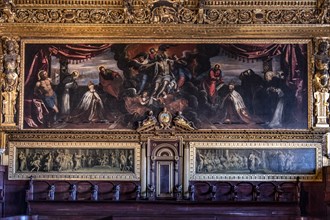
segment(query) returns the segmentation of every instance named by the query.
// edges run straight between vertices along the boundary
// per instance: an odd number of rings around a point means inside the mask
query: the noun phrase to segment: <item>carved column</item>
[[[189,154],[189,146],[186,142],[184,145],[184,157],[183,174],[183,194],[184,198],[189,198],[189,159],[190,161]]]
[[[147,195],[147,172],[147,166],[146,149],[146,143],[143,143],[141,147],[141,180],[141,194],[142,198],[145,198]]]
[[[326,150],[325,155],[328,161],[325,163],[329,165],[328,162],[329,164],[330,154],[330,132],[329,132],[325,134],[325,138],[323,144],[325,145],[323,146]]]
[[[327,121],[328,119],[328,105],[329,94],[327,91],[323,90],[324,91],[320,91],[314,92],[315,106],[315,110],[316,122],[315,126],[318,127],[329,127],[329,125]]]
[[[1,67],[1,76],[0,80],[1,90],[1,106],[2,118],[0,121],[0,125],[11,126],[15,126],[16,102],[18,94],[19,74],[20,60],[18,38],[10,37],[2,37],[2,43],[3,53],[0,60],[1,62],[0,69]]]
[[[314,95],[313,93],[314,99],[314,109],[315,123],[315,127],[323,127],[321,128],[329,127],[329,98],[330,78],[329,74],[330,74],[329,70],[330,66],[329,45],[329,39],[322,38],[324,39],[316,39],[315,44],[316,52],[314,56],[314,65],[315,71],[313,79]]]
[[[0,151],[1,165],[3,165],[3,154],[5,151],[7,143],[7,134],[4,132],[0,132]]]

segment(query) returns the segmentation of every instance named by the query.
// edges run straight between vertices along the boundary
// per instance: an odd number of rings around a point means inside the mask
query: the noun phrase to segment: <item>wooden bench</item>
[[[121,182],[101,181],[97,182],[83,181],[36,181],[30,180],[30,186],[26,193],[26,200],[28,204],[28,215],[38,215],[40,219],[112,219],[116,220],[141,219],[220,219],[253,219],[257,218],[262,219],[294,219],[300,216],[300,182],[191,182],[189,189],[189,198],[184,198],[177,196],[170,200],[162,200],[147,198],[141,198],[139,182]]]

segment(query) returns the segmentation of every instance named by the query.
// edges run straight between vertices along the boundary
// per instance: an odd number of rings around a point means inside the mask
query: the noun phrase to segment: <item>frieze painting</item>
[[[14,147],[10,155],[11,164],[9,169],[12,171],[12,175],[18,177],[27,177],[31,176],[39,178],[51,178],[55,175],[59,178],[76,178],[89,177],[102,179],[104,178],[115,177],[115,179],[127,179],[131,180],[140,175],[136,173],[140,169],[137,157],[139,153],[139,149],[137,144],[131,144],[125,143],[107,144],[97,143],[93,144],[87,143],[83,144],[67,143],[55,143],[56,149],[51,143],[41,143],[38,142],[29,144],[23,143],[13,143]],[[48,147],[41,146],[43,144]]]
[[[136,129],[139,122],[146,118],[147,112],[152,111],[157,115],[164,107],[173,115],[181,113],[199,129],[308,129],[308,123],[308,73],[308,41],[301,41],[297,43],[252,42],[246,43],[147,43],[87,43],[52,43],[40,41],[23,41],[24,59],[24,92],[23,103],[24,115],[20,123],[24,129]]]
[[[234,146],[228,143],[222,143],[216,144],[212,143],[206,144],[192,143],[191,155],[194,159],[191,162],[191,172],[195,178],[212,178],[229,175],[226,177],[243,176],[246,178],[259,176],[259,178],[263,178],[268,177],[277,179],[278,178],[296,178],[297,176],[306,177],[316,177],[319,173],[322,166],[322,160],[320,155],[321,149],[318,149],[315,145],[306,143],[304,144],[298,143],[294,144],[276,143],[238,143]]]

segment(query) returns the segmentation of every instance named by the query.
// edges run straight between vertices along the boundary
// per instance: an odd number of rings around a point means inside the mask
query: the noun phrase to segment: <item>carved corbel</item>
[[[1,105],[2,119],[0,123],[1,125],[10,126],[14,126],[16,125],[14,120],[16,112],[16,102],[18,94],[19,74],[20,66],[19,43],[18,44],[19,38],[15,37],[2,37],[2,45],[3,53],[0,59],[1,64],[0,67],[1,79],[0,77],[1,93]]]

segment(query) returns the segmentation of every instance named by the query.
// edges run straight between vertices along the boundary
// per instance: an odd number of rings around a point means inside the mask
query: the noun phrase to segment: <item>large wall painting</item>
[[[138,123],[146,117],[146,112],[152,110],[156,115],[165,107],[174,115],[180,112],[199,129],[308,129],[308,51],[309,41],[283,42],[244,41],[215,43],[94,43],[53,42],[49,40],[27,40],[23,42],[24,64],[24,87],[23,104],[24,114],[20,123],[24,129],[135,129]]]
[[[302,180],[321,180],[322,156],[322,149],[321,144],[315,143],[298,143],[250,142],[246,143],[240,142],[235,143],[213,142],[192,142],[190,145],[190,168],[191,180],[219,180],[223,179],[250,180],[294,180],[298,177]]]
[[[118,180],[139,180],[140,176],[140,145],[133,143],[94,143],[84,142],[80,143],[76,142],[17,142],[11,142],[9,157],[9,179],[24,179],[32,177],[39,179],[94,179],[103,180],[107,179]]]

